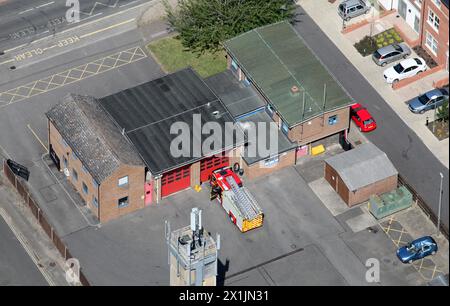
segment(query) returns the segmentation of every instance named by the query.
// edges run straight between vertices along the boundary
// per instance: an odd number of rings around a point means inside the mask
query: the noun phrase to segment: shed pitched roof
[[[46,114],[60,134],[96,181],[97,183],[101,183],[123,164],[143,166],[142,160],[114,123],[95,98],[81,95],[69,94],[64,98],[62,102],[49,110]]]
[[[275,24],[258,28],[226,41],[224,45],[228,52],[239,65],[249,79],[262,93],[270,102],[289,126],[294,126],[326,112],[344,107],[352,103],[351,99],[340,85],[305,43],[303,39],[289,23],[282,22]],[[295,86],[300,89],[300,93],[291,93],[291,89]],[[326,99],[324,104],[324,93],[326,87]]]
[[[389,159],[386,154],[373,144],[371,143],[367,143],[358,146],[353,149],[326,159],[325,162],[335,169],[350,191],[354,191],[371,184],[398,174],[398,172]]]

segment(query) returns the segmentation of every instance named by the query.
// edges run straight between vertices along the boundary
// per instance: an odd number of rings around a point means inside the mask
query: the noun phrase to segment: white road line
[[[39,263],[39,259],[38,259],[36,254],[30,249],[29,244],[23,236],[15,227],[12,223],[11,221],[11,217],[7,215],[4,209],[0,207],[0,215],[11,230],[15,236],[37,268],[41,273],[47,282],[50,286],[55,286],[55,284],[48,274],[47,273],[41,266]]]
[[[132,1],[128,3],[120,5],[119,7],[124,7],[135,3],[141,1],[139,0],[134,0],[136,1]]]
[[[158,32],[151,35],[151,38],[155,38],[166,34],[169,32],[166,30],[164,31]]]
[[[28,9],[24,11],[18,13],[18,15],[24,14],[33,10],[35,9],[33,8],[29,8],[31,9]]]
[[[101,12],[99,13],[98,13],[94,15],[81,19],[81,21],[87,20],[98,16],[104,14]]]
[[[36,9],[37,9],[51,5],[55,3],[54,1],[47,3],[37,6]]]
[[[78,26],[73,27],[57,33],[59,35],[76,30],[82,27],[88,26],[94,23],[97,23],[104,20],[123,14],[134,9],[135,9],[148,5],[152,4],[157,0],[150,0],[149,2],[145,2],[127,9],[118,12],[113,14],[102,17],[96,20],[90,21],[82,24]],[[49,38],[53,36],[47,36],[34,41],[29,44],[23,44],[16,47],[14,47],[10,49],[4,50],[4,53],[9,53],[20,48],[34,44]]]

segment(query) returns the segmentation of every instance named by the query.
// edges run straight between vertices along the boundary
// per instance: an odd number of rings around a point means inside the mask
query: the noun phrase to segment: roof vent
[[[292,95],[296,96],[297,95],[300,93],[300,90],[298,86],[294,85],[295,86],[292,86],[290,91]]]
[[[217,119],[221,117],[220,112],[216,110],[217,111],[213,111],[212,114],[212,115]]]

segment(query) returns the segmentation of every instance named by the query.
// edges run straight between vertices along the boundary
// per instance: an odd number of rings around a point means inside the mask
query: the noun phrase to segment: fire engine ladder
[[[258,216],[260,212],[259,206],[257,205],[256,200],[249,195],[243,188],[240,188],[236,182],[233,177],[230,176],[225,178],[230,186],[234,194],[235,198],[235,202],[239,209],[244,215],[247,220],[251,220]]]

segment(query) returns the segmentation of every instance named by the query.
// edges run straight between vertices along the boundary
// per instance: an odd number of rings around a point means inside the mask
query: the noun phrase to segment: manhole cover
[[[296,244],[291,244],[291,248],[294,249],[298,248],[297,247]]]

